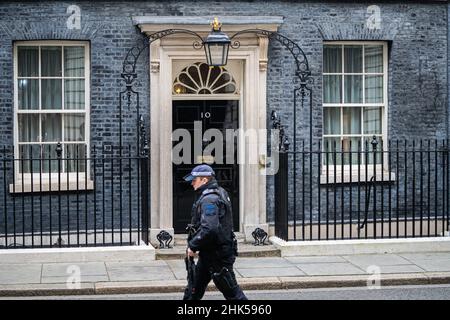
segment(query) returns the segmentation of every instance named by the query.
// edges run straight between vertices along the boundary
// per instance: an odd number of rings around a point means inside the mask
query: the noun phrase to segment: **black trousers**
[[[247,298],[237,283],[233,269],[235,257],[229,257],[225,259],[219,259],[213,254],[201,254],[196,265],[196,272],[195,291],[192,296],[193,300],[200,300],[204,295],[206,289],[210,281],[213,280],[217,288],[227,300],[247,300]],[[218,281],[213,277],[213,273],[220,273],[224,267],[227,268],[229,273],[227,277],[226,285],[224,285],[224,281]]]

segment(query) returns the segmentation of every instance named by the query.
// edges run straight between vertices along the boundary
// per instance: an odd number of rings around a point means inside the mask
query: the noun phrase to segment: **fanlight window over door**
[[[196,62],[184,68],[175,79],[173,85],[173,95],[184,94],[202,94],[206,95],[213,94],[238,94],[237,85],[235,80],[230,73],[230,72],[223,67],[209,67],[206,63],[200,62]]]

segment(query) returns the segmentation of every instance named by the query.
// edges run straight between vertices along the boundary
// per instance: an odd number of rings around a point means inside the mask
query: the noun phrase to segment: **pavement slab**
[[[15,265],[11,264],[9,265],[0,265],[0,284],[15,284],[40,283],[42,268],[42,264],[21,264]]]
[[[169,267],[174,268],[184,268],[186,271],[186,267],[185,262],[184,260],[164,260],[164,261]]]
[[[278,276],[298,276],[305,275],[305,273],[299,269],[294,266],[289,267],[285,267],[271,268],[267,267],[263,268],[235,268],[244,278],[261,277],[271,277],[275,275]]]
[[[364,271],[349,263],[316,263],[314,264],[297,264],[296,266],[302,270],[305,274],[317,276],[322,275],[350,275],[367,274]]]
[[[87,283],[93,283],[105,281],[109,281],[109,277],[106,275],[82,275],[80,278],[80,282]],[[71,281],[70,275],[65,277],[42,277],[41,279],[41,283],[67,283],[67,281]]]
[[[448,252],[428,252],[426,253],[407,253],[397,254],[400,256],[412,262],[413,263],[418,260],[437,260],[435,259],[442,260],[446,260],[446,259],[450,260],[450,253]]]
[[[381,274],[391,274],[410,273],[423,273],[424,271],[423,269],[415,265],[396,265],[392,266],[380,266],[379,269]]]
[[[251,258],[242,258],[238,258],[233,266],[238,269],[251,268],[280,268],[293,267],[292,263],[285,259],[280,257],[271,257]]]
[[[290,262],[294,264],[298,264],[317,263],[335,263],[348,262],[343,257],[339,256],[300,256],[298,257],[286,257],[285,259]]]
[[[125,267],[132,267],[136,266],[149,267],[166,267],[167,265],[166,261],[160,260],[154,260],[152,261],[137,261],[117,262],[107,262],[105,263],[107,270],[108,268]]]
[[[130,265],[126,266],[122,266],[108,267],[107,269],[110,281],[128,281],[151,280],[176,280],[175,276],[171,270],[166,266],[156,267],[140,266],[142,265],[135,266]]]
[[[406,265],[412,265],[411,262],[397,255],[393,254],[373,254],[369,255],[365,254],[366,255],[359,255],[343,256],[344,259],[357,266],[365,270],[370,266],[374,265],[377,266],[383,266]]]
[[[42,277],[67,277],[79,270],[81,276],[106,276],[107,274],[105,263],[101,262],[90,262],[88,263],[61,263],[47,264],[43,264],[42,271]]]
[[[172,272],[177,280],[186,280],[187,278],[187,272],[185,268],[170,268]]]
[[[445,272],[449,271],[450,273],[450,259],[440,260],[442,259],[437,259],[433,260],[415,260],[415,264],[419,267],[423,269],[428,272]]]

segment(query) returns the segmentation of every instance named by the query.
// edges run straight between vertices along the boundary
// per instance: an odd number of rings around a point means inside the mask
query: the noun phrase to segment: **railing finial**
[[[55,150],[56,152],[57,157],[60,158],[62,157],[62,146],[61,142],[58,142]]]
[[[374,135],[373,135],[371,143],[372,145],[373,151],[376,151],[377,149],[378,143],[379,143],[376,136]]]

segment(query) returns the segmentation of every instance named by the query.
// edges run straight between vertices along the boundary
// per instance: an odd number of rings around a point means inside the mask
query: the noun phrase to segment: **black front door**
[[[173,131],[180,128],[189,130],[191,137],[191,159],[190,164],[173,164],[173,220],[175,233],[184,233],[187,225],[191,219],[191,208],[196,196],[190,183],[184,181],[183,177],[191,171],[193,167],[199,164],[197,161],[206,161],[214,170],[219,183],[229,194],[232,202],[233,210],[234,229],[238,232],[239,226],[239,167],[237,163],[237,139],[233,140],[234,145],[232,159],[234,159],[233,164],[228,164],[226,155],[227,149],[225,145],[226,141],[226,129],[238,130],[238,101],[228,100],[216,100],[212,101],[200,100],[192,101],[173,101]],[[215,152],[212,153],[213,158],[204,158],[199,155],[194,155],[194,122],[199,120],[202,124],[202,138],[204,132],[209,129],[217,129],[221,131],[223,135],[223,164],[216,163]],[[207,142],[205,141],[202,147],[206,146]],[[174,146],[179,142],[173,141]]]

